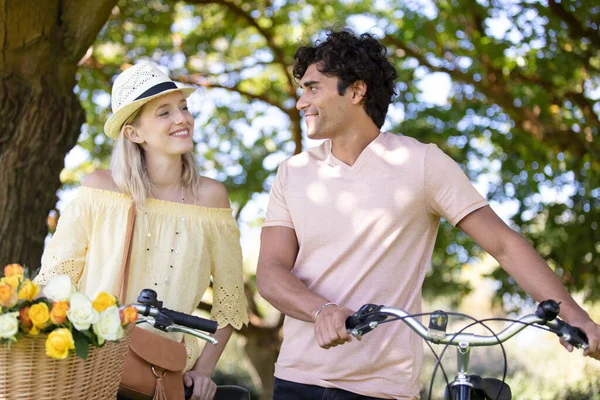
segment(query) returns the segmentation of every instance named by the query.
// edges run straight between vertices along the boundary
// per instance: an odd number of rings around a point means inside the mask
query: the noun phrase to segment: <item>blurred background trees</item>
[[[150,59],[166,67],[174,78],[201,88],[190,100],[196,119],[196,151],[203,173],[226,183],[245,243],[247,291],[251,307],[251,325],[243,331],[244,343],[260,384],[269,390],[272,364],[278,348],[280,319],[256,294],[254,279],[256,236],[263,218],[268,191],[279,161],[314,144],[302,137],[302,117],[294,106],[299,93],[290,71],[297,45],[323,37],[327,27],[350,27],[357,32],[367,31],[380,36],[399,72],[398,94],[383,129],[437,144],[460,164],[497,212],[515,229],[523,233],[549,263],[570,291],[580,293],[583,301],[597,301],[600,294],[600,234],[600,148],[598,144],[600,105],[600,8],[592,1],[465,1],[389,0],[355,1],[121,0],[88,2],[47,3],[46,8],[13,2],[0,6],[0,17],[9,29],[0,34],[5,51],[0,54],[2,90],[0,94],[0,185],[2,206],[0,214],[0,261],[6,263],[16,259],[35,265],[41,254],[48,210],[54,208],[56,190],[77,186],[84,175],[107,166],[112,143],[101,131],[110,110],[110,88],[115,75],[139,59]],[[478,262],[482,252],[467,236],[443,223],[424,291],[431,301],[442,295],[454,306],[477,287],[464,277],[465,264]],[[524,306],[524,295],[493,261],[486,280],[505,308]],[[32,7],[38,12],[17,24],[16,17]],[[61,174],[62,158],[80,136]],[[51,229],[58,214],[54,211],[49,219]],[[73,92],[86,112],[84,118]]]

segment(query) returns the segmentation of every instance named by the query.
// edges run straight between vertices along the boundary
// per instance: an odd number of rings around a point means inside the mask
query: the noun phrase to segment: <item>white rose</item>
[[[76,292],[76,288],[71,281],[70,277],[66,275],[57,275],[50,280],[44,288],[43,291],[44,295],[48,298],[53,302],[62,302],[69,301],[72,295]]]
[[[122,338],[124,334],[124,332],[121,326],[121,321],[119,311],[116,306],[112,306],[100,313],[99,320],[93,325],[93,329],[97,336],[100,344],[104,343],[105,340],[116,341]]]
[[[77,330],[81,331],[89,329],[91,325],[98,321],[99,315],[97,311],[93,308],[92,303],[83,293],[74,293],[70,299],[70,307],[67,312],[67,316]]]
[[[19,312],[12,312],[0,315],[0,338],[4,338],[7,339],[12,337],[17,334],[18,330],[18,318]]]

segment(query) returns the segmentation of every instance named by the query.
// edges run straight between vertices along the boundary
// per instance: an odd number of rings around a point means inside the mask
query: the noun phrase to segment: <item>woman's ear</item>
[[[365,82],[361,80],[357,80],[351,87],[352,91],[352,100],[354,104],[362,104],[363,100],[366,95],[367,90],[367,86]]]
[[[144,142],[143,138],[140,135],[138,131],[134,126],[130,125],[126,125],[124,129],[124,133],[127,138],[131,141],[138,144],[143,144]]]

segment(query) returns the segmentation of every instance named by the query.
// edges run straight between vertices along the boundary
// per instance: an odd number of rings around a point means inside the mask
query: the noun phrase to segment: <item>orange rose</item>
[[[130,323],[135,323],[136,320],[137,322],[138,317],[138,313],[137,309],[132,306],[127,306],[124,310],[120,310],[121,323],[122,325],[126,325]]]
[[[96,298],[92,303],[93,308],[97,311],[100,312],[104,311],[106,309],[111,306],[116,305],[116,299],[114,296],[109,294],[105,292],[100,292]]]
[[[10,308],[17,304],[18,299],[17,294],[14,288],[7,284],[0,284],[0,306],[6,308]]]
[[[33,324],[28,314],[30,309],[30,307],[24,307],[19,310],[19,318],[21,325],[25,328],[29,328],[34,325]]]
[[[18,293],[18,299],[21,299],[31,301],[39,294],[40,290],[39,286],[28,279],[22,283],[21,287]]]
[[[58,325],[62,324],[66,321],[67,317],[66,313],[69,309],[69,305],[68,302],[56,302],[52,304],[52,309],[50,313],[50,319],[53,324]]]
[[[7,277],[15,276],[19,276],[22,278],[24,274],[24,268],[19,264],[8,264],[4,269],[4,276]]]
[[[34,335],[38,334],[40,330],[46,328],[50,323],[50,313],[48,307],[45,303],[36,303],[30,307],[28,315],[32,322],[33,326],[30,333]]]
[[[17,275],[13,275],[13,276],[4,277],[0,279],[0,284],[5,284],[10,286],[15,290],[17,290],[21,281],[22,277],[22,276]]]

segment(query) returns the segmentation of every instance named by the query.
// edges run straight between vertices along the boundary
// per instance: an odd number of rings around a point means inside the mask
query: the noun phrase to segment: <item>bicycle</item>
[[[444,391],[444,400],[512,400],[512,394],[509,386],[505,383],[506,373],[506,355],[502,344],[528,326],[532,326],[553,332],[575,347],[585,350],[588,346],[587,338],[584,332],[557,318],[560,310],[559,302],[547,300],[539,304],[535,313],[524,316],[517,320],[501,318],[493,318],[482,320],[476,320],[472,323],[455,333],[446,333],[448,315],[468,316],[457,313],[447,313],[440,310],[430,313],[411,315],[402,309],[372,304],[366,304],[346,320],[346,327],[353,336],[361,336],[376,328],[381,324],[401,319],[414,331],[425,340],[436,357],[437,363],[432,376],[429,391],[430,400],[435,375],[441,359],[448,346],[457,347],[457,375],[453,381],[449,382],[442,366],[446,384]],[[498,344],[502,347],[504,358],[504,372],[502,380],[477,376],[468,374],[470,351],[472,347],[491,346]],[[463,333],[467,328],[480,323],[493,334],[489,336]],[[513,323],[497,334],[484,324],[492,321],[508,321]],[[446,345],[439,358],[428,342]],[[427,328],[414,317],[430,315],[430,321]]]
[[[203,340],[213,345],[218,343],[217,339],[204,332],[215,333],[217,329],[217,322],[199,317],[168,309],[163,306],[163,302],[158,300],[156,291],[149,289],[145,289],[141,291],[136,303],[131,304],[138,312],[139,317],[135,324],[148,323],[155,328],[165,332],[178,332],[190,334]],[[232,385],[223,385],[218,387],[213,400],[250,400],[250,393],[243,387]],[[191,397],[193,390],[193,386],[184,386],[186,400]],[[119,308],[122,310],[130,305],[124,305]]]

